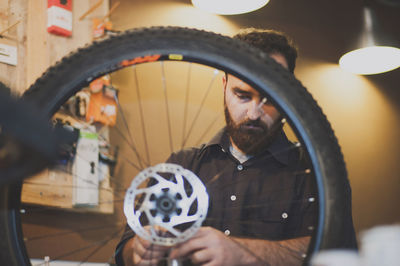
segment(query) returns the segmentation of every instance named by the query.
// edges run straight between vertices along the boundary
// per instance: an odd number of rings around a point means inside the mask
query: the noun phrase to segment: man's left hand
[[[170,259],[189,258],[194,264],[201,265],[212,266],[223,265],[247,265],[255,263],[256,258],[250,254],[247,250],[241,247],[238,243],[227,236],[223,233],[211,227],[201,227],[195,236],[183,243],[179,244],[173,248],[170,254]]]

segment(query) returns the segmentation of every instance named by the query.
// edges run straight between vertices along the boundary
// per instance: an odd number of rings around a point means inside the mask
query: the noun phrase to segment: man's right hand
[[[127,266],[133,266],[157,265],[159,261],[167,259],[168,255],[169,247],[156,245],[148,241],[137,236],[135,236],[126,242],[123,251],[124,264]]]

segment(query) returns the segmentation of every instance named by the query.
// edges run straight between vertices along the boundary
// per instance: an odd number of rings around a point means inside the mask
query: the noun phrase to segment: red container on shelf
[[[48,19],[47,32],[55,34],[65,36],[71,36],[72,32],[72,0],[48,0],[48,6],[47,13]]]

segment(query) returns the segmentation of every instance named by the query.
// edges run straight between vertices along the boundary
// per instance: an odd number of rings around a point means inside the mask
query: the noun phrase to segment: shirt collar
[[[226,128],[223,128],[204,146],[204,150],[205,149],[209,147],[217,145],[218,146],[222,148],[226,151],[229,151],[230,141],[227,133]]]
[[[289,164],[289,154],[291,143],[287,138],[283,130],[281,130],[272,142],[267,149],[267,152],[272,155],[275,159],[284,164],[287,165]],[[230,141],[226,129],[227,128],[223,128],[207,143],[203,147],[201,153],[208,148],[213,146],[217,146],[221,148],[227,152],[229,151]]]

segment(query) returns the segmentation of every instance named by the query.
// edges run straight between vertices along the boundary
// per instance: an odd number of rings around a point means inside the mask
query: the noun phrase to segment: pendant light
[[[230,15],[241,14],[251,12],[261,8],[265,6],[270,0],[192,0],[192,4],[196,7],[207,11],[212,13],[224,15]]]
[[[400,49],[398,45],[389,40],[389,36],[384,36],[382,30],[378,29],[376,17],[372,9],[366,0],[363,10],[363,29],[360,35],[357,48],[345,54],[340,58],[339,63],[340,67],[345,70],[356,74],[365,75],[369,75],[381,73],[393,70],[400,67]]]

